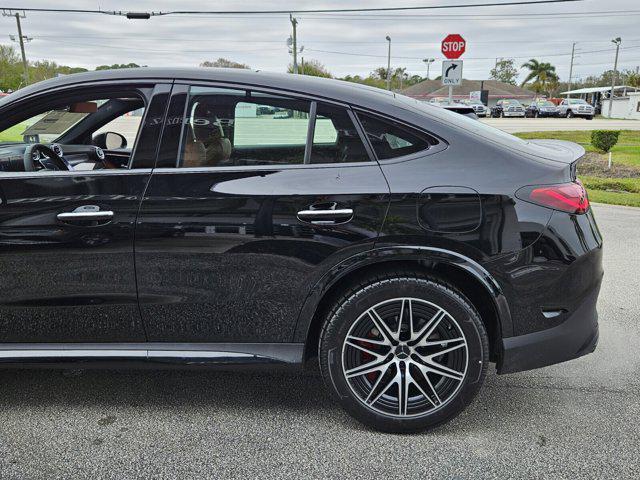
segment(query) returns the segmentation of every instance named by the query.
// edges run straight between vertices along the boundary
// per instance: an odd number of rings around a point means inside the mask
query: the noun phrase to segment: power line
[[[585,0],[523,0],[519,1],[481,3],[468,3],[449,5],[414,6],[386,7],[314,9],[259,10],[185,10],[141,12],[129,12],[117,10],[109,10],[33,8],[0,7],[1,11],[14,11],[48,13],[69,13],[102,14],[120,16],[126,16],[130,18],[148,18],[150,16],[185,15],[230,15],[291,14],[348,13],[383,12],[432,10],[458,8],[473,8],[515,6],[581,2]]]
[[[538,13],[530,12],[516,13],[466,14],[413,14],[409,15],[405,14],[354,15],[342,14],[311,14],[301,15],[300,18],[313,19],[358,19],[362,20],[373,19],[382,19],[398,18],[407,19],[416,18],[445,19],[449,18],[454,19],[469,19],[480,18],[484,19],[515,18],[548,17],[555,18],[559,16],[567,17],[604,16],[620,16],[640,14],[640,10],[612,10],[608,11],[567,12],[552,12]]]
[[[351,56],[373,57],[378,58],[386,58],[386,55],[366,54],[367,53],[346,52],[308,48],[306,50],[317,52]],[[555,57],[570,56],[572,53],[553,53],[549,54],[531,54],[520,56],[509,56],[504,58],[518,59],[538,57]],[[495,57],[467,57],[463,60],[491,60]],[[582,53],[593,53],[610,52],[614,49],[608,48],[610,49],[605,49],[579,52]],[[396,56],[393,58],[413,60],[421,60],[422,57]],[[629,47],[624,47],[619,50],[627,50],[640,48],[640,46],[633,46]]]

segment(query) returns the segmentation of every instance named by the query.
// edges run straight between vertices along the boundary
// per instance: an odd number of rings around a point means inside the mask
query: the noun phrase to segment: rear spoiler
[[[571,178],[576,179],[576,170],[578,162],[585,156],[585,149],[580,145],[573,142],[561,140],[555,140],[541,139],[539,140],[528,140],[529,144],[536,150],[535,155],[543,157],[548,160],[570,166],[571,170]]]

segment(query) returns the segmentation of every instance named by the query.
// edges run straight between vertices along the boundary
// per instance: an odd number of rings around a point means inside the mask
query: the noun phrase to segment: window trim
[[[307,138],[303,163],[297,164],[267,165],[210,166],[204,167],[178,167],[177,162],[181,155],[183,138],[181,125],[180,137],[176,153],[176,167],[154,167],[153,173],[165,173],[174,172],[197,173],[202,172],[267,171],[304,168],[329,168],[378,166],[378,161],[374,153],[351,105],[337,100],[286,90],[250,84],[197,80],[191,81],[183,79],[175,79],[168,105],[179,95],[186,93],[184,101],[182,118],[185,118],[189,102],[189,91],[191,87],[225,88],[293,98],[310,102],[311,109],[314,103],[317,111],[317,102],[345,109],[346,110],[364,146],[368,156],[368,161],[335,163],[307,163],[307,150],[309,150],[309,162],[311,158],[311,149],[313,142],[313,133],[315,133],[315,115],[311,123],[311,114],[307,134]],[[160,152],[165,141],[164,130],[158,152]],[[309,130],[312,124],[314,131],[309,140]]]
[[[309,120],[307,131],[307,135],[306,139],[304,156],[303,161],[303,165],[309,165],[311,161],[311,156],[313,148],[313,141],[315,132],[315,128],[317,112],[317,101],[312,101],[310,105]]]

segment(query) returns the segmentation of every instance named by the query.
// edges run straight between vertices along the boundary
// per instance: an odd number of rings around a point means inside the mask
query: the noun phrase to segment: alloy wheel
[[[465,379],[468,363],[468,348],[465,336],[457,321],[443,308],[433,303],[417,298],[395,298],[377,304],[367,310],[354,322],[344,340],[342,350],[342,367],[344,376],[351,390],[361,403],[378,413],[399,417],[414,417],[428,414],[443,407],[455,396]]]

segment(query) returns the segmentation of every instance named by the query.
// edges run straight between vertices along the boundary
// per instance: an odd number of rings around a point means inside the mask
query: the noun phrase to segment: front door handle
[[[327,224],[334,224],[345,223],[349,221],[353,218],[353,210],[349,208],[344,208],[340,209],[312,209],[299,211],[297,214],[298,219],[302,221],[320,225]]]
[[[62,222],[69,223],[93,221],[96,222],[109,222],[114,216],[114,212],[102,210],[97,206],[93,205],[83,205],[85,206],[78,207],[71,212],[64,212],[57,214],[57,219]]]

